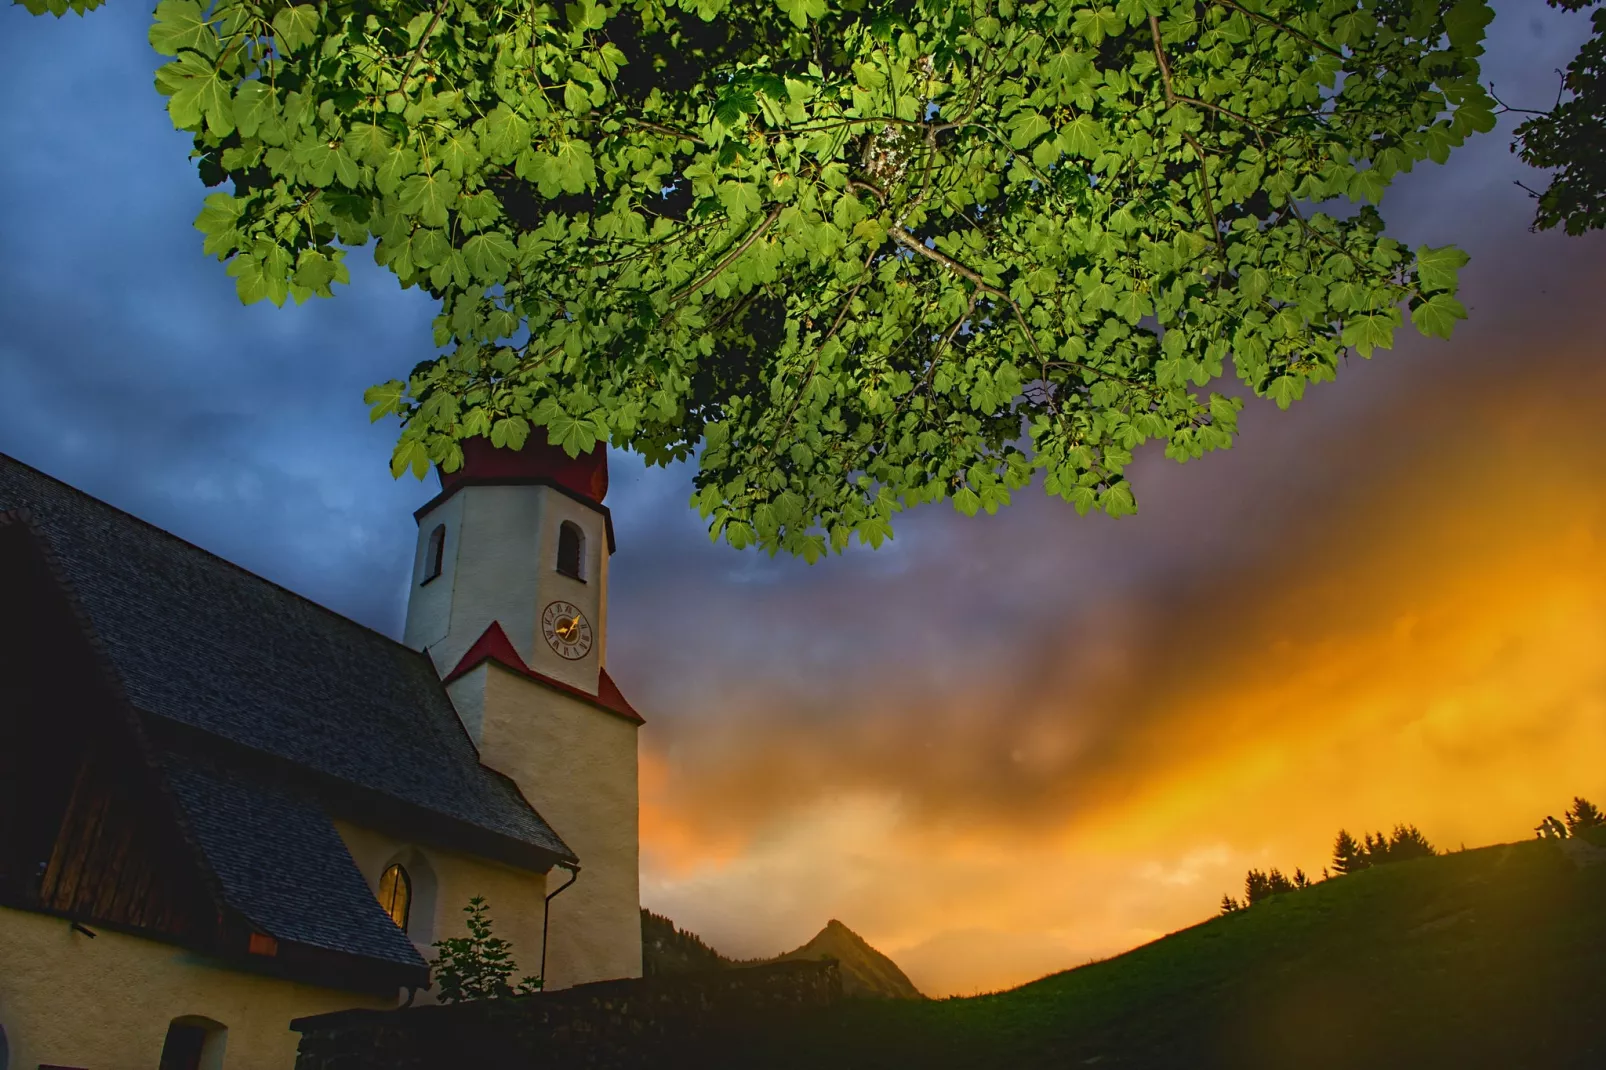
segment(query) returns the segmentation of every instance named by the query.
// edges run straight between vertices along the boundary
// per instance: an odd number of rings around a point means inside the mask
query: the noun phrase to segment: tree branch
[[[1195,98],[1177,94],[1174,89],[1171,69],[1162,45],[1158,17],[1150,15],[1149,19],[1153,40],[1154,52],[1158,61],[1166,97],[1169,104],[1185,103],[1200,107],[1232,119],[1258,130],[1273,134],[1281,134],[1275,129],[1262,126],[1246,116],[1232,110]]]
[[[403,93],[420,57],[434,30],[451,0],[440,0],[431,19],[411,57],[397,88],[397,93]]]
[[[1312,46],[1340,59],[1347,59],[1341,51],[1325,44],[1287,25],[1262,14],[1248,9],[1233,0],[1212,0],[1217,4],[1237,11],[1254,20],[1284,31]]]
[[[746,238],[699,280],[674,296],[671,300],[671,304],[680,304],[714,279],[758,240],[775,222],[784,209],[783,205],[777,204],[763,222],[752,230]]]
[[[1227,251],[1214,208],[1212,195],[1209,189],[1209,176],[1206,158],[1202,148],[1192,134],[1184,133],[1183,137],[1194,151],[1199,161],[1201,186],[1206,212],[1212,231],[1212,236],[1223,261],[1222,271],[1228,270]]]
[[[945,267],[971,282],[977,287],[977,292],[987,293],[1008,305],[1013,313],[1042,368],[1057,365],[1073,367],[1101,377],[1125,384],[1135,389],[1143,389],[1141,385],[1123,377],[1109,373],[1094,367],[1066,361],[1049,361],[1038,345],[1034,335],[1019,306],[1007,292],[989,284],[980,274],[941,252],[928,247],[903,228],[893,228],[889,234],[897,243]]]

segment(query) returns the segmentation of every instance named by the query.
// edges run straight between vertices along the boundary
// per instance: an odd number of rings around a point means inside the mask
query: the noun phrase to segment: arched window
[[[400,929],[407,931],[412,898],[412,883],[406,869],[399,864],[391,864],[384,872],[379,883],[378,898],[382,907]]]
[[[438,525],[431,531],[428,541],[424,564],[424,573],[421,582],[427,582],[441,575],[443,565],[446,530],[444,525]]]
[[[558,543],[557,571],[574,578],[583,580],[582,569],[584,537],[579,526],[566,520],[560,527]]]
[[[183,1016],[172,1020],[168,1028],[160,1060],[160,1070],[222,1070],[227,1028],[217,1021],[199,1016]]]
[[[383,908],[428,958],[434,954],[430,949],[435,938],[437,883],[434,868],[425,853],[414,846],[405,846],[396,851],[385,863],[379,882],[375,886],[377,898]]]

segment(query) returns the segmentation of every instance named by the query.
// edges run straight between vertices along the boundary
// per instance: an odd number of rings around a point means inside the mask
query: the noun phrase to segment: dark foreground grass
[[[1003,994],[919,1003],[853,1001],[745,1042],[739,1055],[698,1060],[706,1066],[856,1068],[1230,1068],[1234,1070],[1325,1070],[1329,1068],[1498,1068],[1502,1070],[1606,1070],[1606,865],[1576,866],[1555,843],[1535,841],[1468,851],[1374,869],[1273,898],[1237,914],[1216,918],[1110,960],[1057,974]]]

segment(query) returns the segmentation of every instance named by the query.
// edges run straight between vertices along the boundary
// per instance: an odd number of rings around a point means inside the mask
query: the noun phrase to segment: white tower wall
[[[421,515],[404,642],[417,649],[427,649],[439,674],[448,675],[494,622],[498,624],[527,669],[597,697],[606,647],[608,556],[606,514],[554,487],[526,482],[463,485]],[[490,663],[451,682],[447,690],[487,766],[512,777],[528,801],[578,856],[582,871],[574,885],[552,901],[546,977],[551,988],[641,974],[639,903],[639,808],[636,721],[597,702]],[[553,650],[542,633],[542,610],[554,600],[577,606],[590,622],[593,639],[586,656],[570,660]],[[559,532],[564,522],[575,524],[583,536],[580,579],[558,572]],[[446,528],[440,575],[425,581],[431,535],[438,525]],[[547,880],[552,889],[568,878],[556,871]],[[540,912],[542,904],[534,901],[523,909]],[[531,973],[537,964],[520,962]]]

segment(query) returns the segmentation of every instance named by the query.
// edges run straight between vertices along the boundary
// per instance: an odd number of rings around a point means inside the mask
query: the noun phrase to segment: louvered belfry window
[[[400,929],[407,931],[412,894],[411,880],[406,871],[400,864],[393,864],[384,871],[379,884],[378,897],[382,907]]]
[[[446,530],[444,525],[439,525],[430,534],[425,560],[424,574],[421,582],[426,582],[437,577],[441,574],[443,565]]]
[[[557,571],[577,579],[583,579],[581,570],[584,540],[580,528],[572,522],[565,521],[560,527],[558,545]]]

